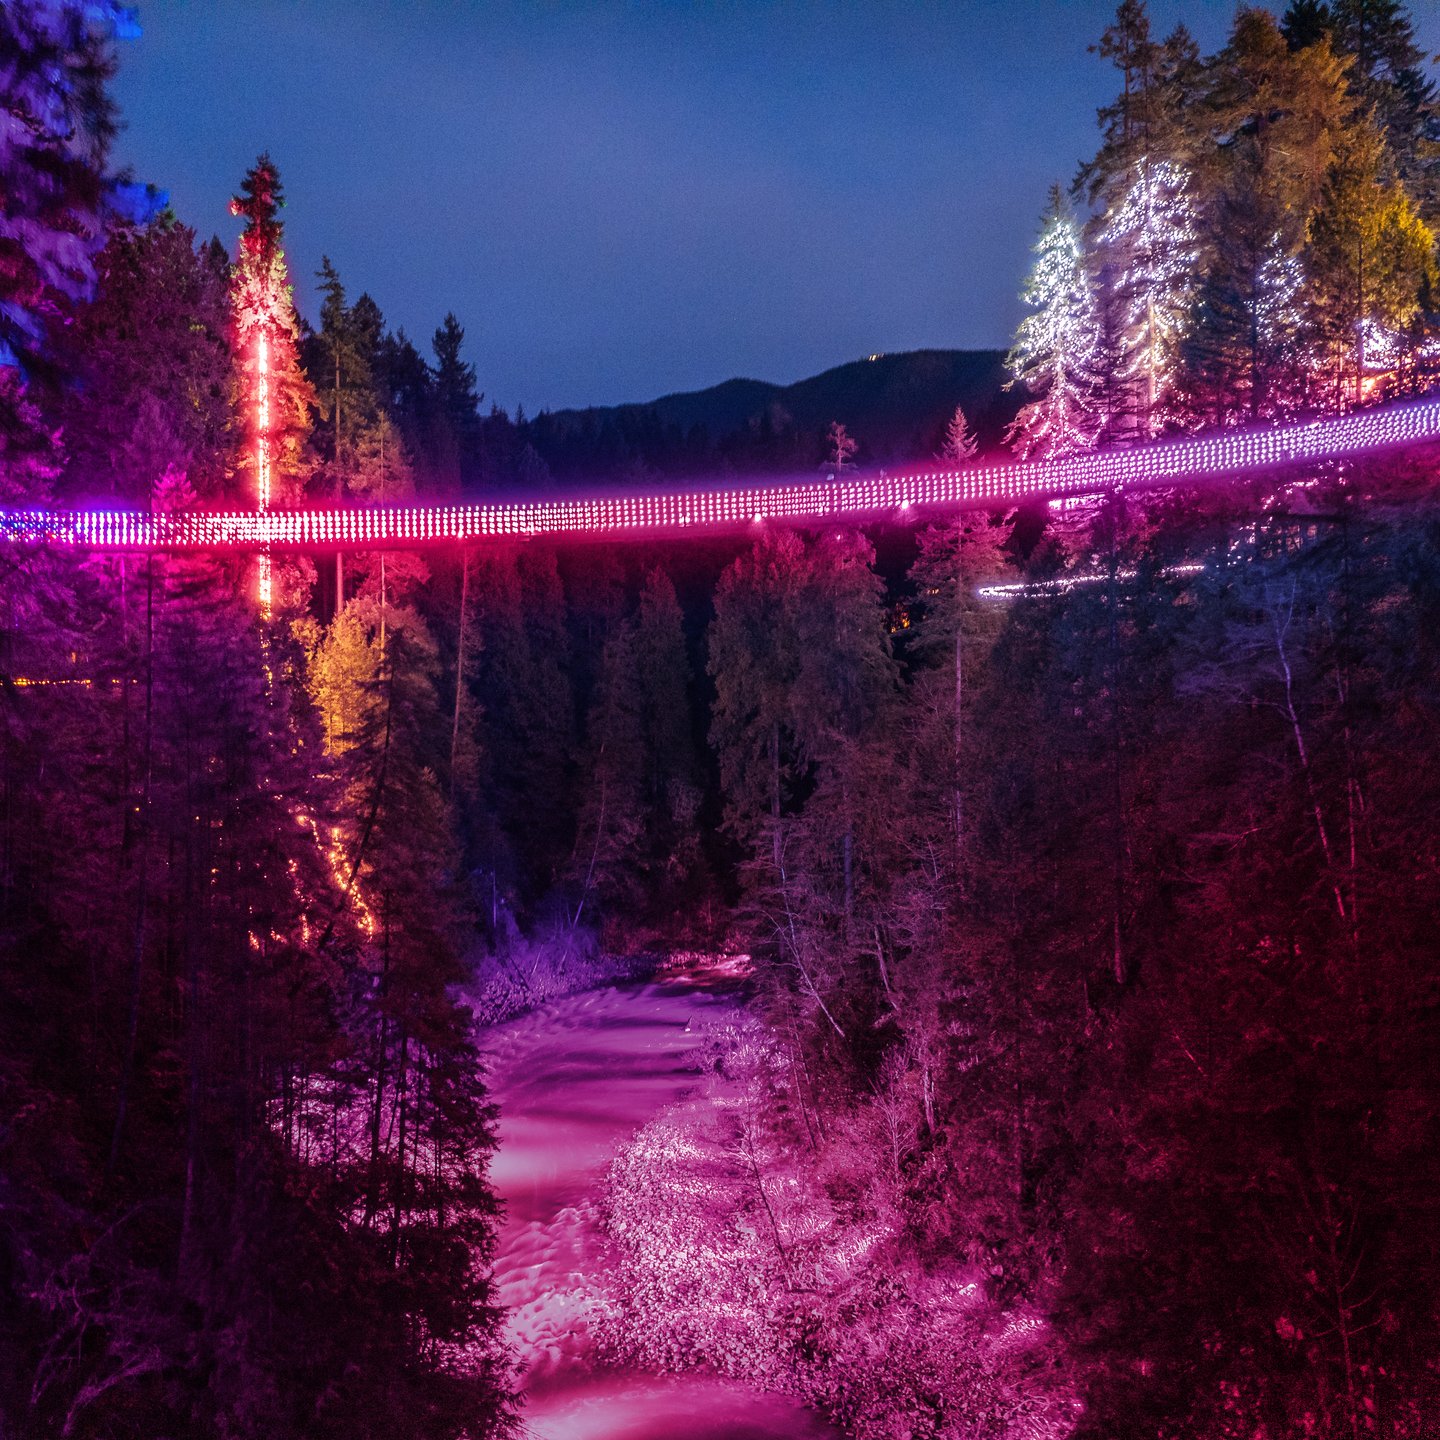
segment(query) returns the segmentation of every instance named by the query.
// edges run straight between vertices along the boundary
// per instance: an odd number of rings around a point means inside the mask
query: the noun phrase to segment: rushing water
[[[525,1421],[535,1440],[833,1440],[837,1433],[795,1401],[707,1375],[659,1376],[604,1368],[595,1361],[590,1338],[593,1300],[602,1292],[609,1261],[597,1205],[604,1174],[618,1147],[659,1110],[685,1101],[694,1082],[703,1024],[737,1003],[730,995],[683,983],[611,987],[560,1000],[492,1032],[487,1046],[493,1095],[501,1107],[500,1146],[491,1173],[507,1210],[496,1259],[497,1300],[510,1309],[510,1337],[527,1368]]]

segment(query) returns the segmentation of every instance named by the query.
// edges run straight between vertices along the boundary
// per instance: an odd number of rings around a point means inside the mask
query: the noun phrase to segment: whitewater
[[[742,1003],[732,987],[707,985],[690,978],[609,986],[554,1001],[488,1032],[485,1045],[492,1095],[500,1107],[499,1146],[490,1173],[506,1209],[494,1266],[495,1300],[508,1309],[508,1338],[523,1369],[525,1433],[534,1440],[838,1440],[839,1433],[795,1400],[705,1374],[662,1375],[609,1367],[597,1352],[593,1327],[605,1310],[613,1259],[602,1225],[601,1201],[606,1173],[619,1148],[663,1109],[709,1104],[697,1082],[706,1026],[733,1014]]]

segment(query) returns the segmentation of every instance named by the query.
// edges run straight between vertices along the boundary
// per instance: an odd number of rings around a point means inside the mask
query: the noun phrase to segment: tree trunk
[[[144,957],[147,940],[151,793],[152,789],[154,669],[153,658],[153,565],[151,557],[146,558],[146,638],[143,770],[136,839],[137,890],[135,915],[131,943],[131,970],[125,1053],[120,1076],[116,1115],[106,1169],[107,1179],[112,1176],[119,1162],[134,1075],[142,995]]]
[[[1118,628],[1118,551],[1119,497],[1112,494],[1111,501],[1108,589],[1109,593],[1110,707],[1113,854],[1112,939],[1112,974],[1116,984],[1122,986],[1126,983],[1128,972],[1124,948],[1123,919],[1126,837],[1121,766],[1120,651]]]
[[[960,559],[957,552],[955,637],[954,642],[954,667],[953,768],[953,792],[952,796],[955,856],[957,880],[963,881],[964,863],[964,811],[962,743],[963,739],[963,619],[962,598],[964,582]]]
[[[452,802],[455,794],[455,782],[465,681],[465,652],[468,606],[468,594],[470,571],[470,553],[467,547],[462,553],[462,583],[459,618],[455,686],[455,699],[452,726],[450,757],[449,792]]]
[[[778,720],[772,724],[771,745],[772,776],[771,781],[772,863],[777,876],[783,875],[780,828],[781,798],[780,726]]]

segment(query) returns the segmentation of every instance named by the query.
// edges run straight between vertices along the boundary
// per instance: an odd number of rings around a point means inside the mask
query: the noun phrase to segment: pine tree
[[[62,346],[61,362],[81,383],[65,396],[61,413],[66,441],[65,490],[82,499],[112,494],[143,508],[157,480],[169,469],[181,470],[201,502],[218,502],[224,494],[233,423],[227,259],[209,246],[196,247],[195,232],[166,217],[142,231],[124,230],[113,234],[100,258],[97,298],[79,313]]]
[[[569,918],[572,928],[593,911],[603,914],[608,906],[622,907],[633,914],[639,909],[646,887],[647,838],[647,823],[656,817],[646,802],[647,756],[639,702],[640,675],[635,624],[628,620],[617,625],[604,646],[596,691],[588,720],[585,798],[578,810],[576,843],[570,869],[576,899]]]
[[[1013,422],[1008,436],[1022,458],[1058,456],[1092,448],[1099,430],[1096,401],[1098,378],[1095,371],[1098,319],[1094,289],[1086,264],[1079,228],[1056,185],[1052,190],[1035,250],[1037,258],[1022,295],[1034,312],[1022,320],[1006,364],[1032,398]]]
[[[315,337],[316,357],[309,376],[329,432],[329,457],[333,492],[338,499],[344,496],[355,436],[374,420],[376,409],[375,385],[370,366],[375,327],[384,324],[372,301],[369,314],[359,317],[347,303],[343,282],[328,258],[324,256],[317,278],[322,296],[320,329]]]
[[[115,69],[111,40],[136,34],[131,10],[115,3],[81,4],[73,0],[38,0],[23,6],[6,6],[0,19],[0,95],[10,120],[0,144],[0,168],[6,176],[6,217],[14,217],[0,234],[0,364],[32,366],[43,357],[46,325],[62,303],[85,300],[95,284],[94,258],[106,239],[106,155],[115,128],[113,106],[104,87]]]
[[[1169,403],[1191,304],[1199,246],[1194,201],[1188,176],[1174,163],[1142,156],[1136,162],[1130,184],[1103,222],[1097,240],[1122,307],[1120,373],[1132,388],[1132,410],[1141,439],[1159,434],[1175,413]]]
[[[959,466],[970,462],[977,454],[978,443],[962,407],[957,405],[947,424],[944,440],[939,458],[946,463]]]
[[[647,575],[641,590],[635,624],[640,724],[646,747],[645,795],[650,814],[649,864],[651,873],[660,877],[660,891],[674,896],[677,905],[684,903],[687,887],[699,882],[698,820],[703,797],[701,765],[695,742],[690,699],[691,666],[686,646],[684,620],[673,582],[664,570],[656,568]]]
[[[119,187],[104,172],[114,128],[114,107],[105,89],[114,68],[112,41],[138,34],[130,8],[107,0],[94,4],[71,0],[35,0],[0,8],[0,110],[7,118],[0,140],[0,175],[4,175],[4,220],[0,224],[0,460],[13,481],[27,472],[40,481],[54,437],[26,392],[27,380],[56,377],[52,348],[56,324],[92,295],[96,280],[95,259],[106,242],[108,221],[138,195],[136,187]]]
[[[718,760],[727,830],[753,853],[768,853],[774,870],[780,868],[780,821],[787,808],[797,761],[789,697],[800,667],[791,613],[794,592],[803,579],[804,546],[791,531],[767,532],[748,553],[736,559],[721,576],[714,595],[715,615],[708,636],[708,670],[716,689],[709,740]]]
[[[500,889],[518,897],[524,907],[538,902],[551,890],[574,847],[573,770],[576,750],[575,721],[576,702],[570,675],[570,642],[565,627],[565,602],[553,550],[506,551],[486,549],[471,560],[470,594],[474,625],[484,641],[474,664],[474,696],[480,710],[480,741],[485,771],[485,809],[495,822],[489,837],[479,845],[482,867],[498,876]]]
[[[479,453],[479,408],[484,395],[476,390],[476,369],[461,357],[465,332],[453,313],[447,313],[432,342],[435,359],[433,382],[436,426],[435,453],[440,466],[442,483],[452,488],[467,488],[475,482]]]
[[[1326,32],[1336,52],[1352,59],[1349,82],[1352,93],[1371,113],[1386,140],[1387,178],[1397,178],[1432,226],[1440,217],[1440,118],[1435,87],[1423,70],[1428,58],[1417,42],[1413,22],[1400,0],[1334,0],[1328,7]]]
[[[1350,122],[1352,104],[1346,92],[1344,68],[1325,40],[1292,52],[1274,18],[1256,9],[1239,13],[1227,46],[1211,63],[1197,118],[1225,141],[1198,155],[1194,174],[1202,222],[1200,269],[1193,328],[1184,345],[1183,408],[1199,424],[1226,424],[1284,414],[1311,403],[1314,366],[1301,320],[1305,309],[1304,270],[1299,258],[1338,143]]]
[[[249,497],[262,505],[299,498],[307,467],[306,450],[314,393],[299,366],[299,330],[283,250],[283,224],[279,218],[283,194],[277,169],[267,154],[261,156],[245,176],[238,196],[231,200],[231,212],[245,220],[232,282],[233,347],[239,369],[239,409],[247,439],[237,467],[246,478]]]
[[[996,608],[977,597],[979,585],[1004,569],[1003,545],[1009,529],[986,514],[971,514],[945,526],[929,528],[921,534],[918,555],[910,573],[923,611],[920,627],[920,651],[937,676],[933,715],[948,744],[939,743],[940,756],[928,772],[948,790],[938,798],[950,824],[955,870],[961,872],[971,820],[964,796],[971,782],[969,747],[965,738],[967,711],[974,705],[970,695],[979,667],[974,651],[987,649],[997,620]]]
[[[1194,142],[1191,133],[1191,110],[1201,86],[1203,72],[1196,45],[1183,24],[1161,43],[1152,39],[1148,13],[1142,0],[1121,0],[1114,21],[1093,49],[1121,71],[1122,89],[1114,103],[1099,110],[1102,144],[1095,158],[1081,166],[1074,189],[1107,212],[1117,205],[1143,163],[1173,163],[1185,168]]]
[[[1228,192],[1216,197],[1215,222],[1208,247],[1210,264],[1199,285],[1191,329],[1182,346],[1181,386],[1188,415],[1203,425],[1217,426],[1280,417],[1302,407],[1309,394],[1310,380],[1303,324],[1304,267],[1299,256],[1287,252],[1280,232],[1266,233],[1268,215],[1257,212],[1252,197],[1233,198]]]
[[[1357,123],[1344,136],[1314,218],[1305,257],[1310,282],[1309,320],[1337,399],[1363,400],[1372,371],[1392,371],[1399,366],[1407,332],[1419,311],[1423,290],[1435,282],[1435,238],[1400,185],[1382,179],[1383,147],[1380,137],[1367,124]]]

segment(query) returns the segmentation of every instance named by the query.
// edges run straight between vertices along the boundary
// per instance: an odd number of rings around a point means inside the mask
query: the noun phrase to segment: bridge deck
[[[832,518],[863,518],[921,510],[1001,507],[1027,499],[1073,497],[1246,475],[1293,464],[1361,455],[1440,439],[1440,398],[1429,399],[1288,425],[1171,439],[1133,448],[1034,462],[983,463],[960,468],[935,468],[841,481],[748,482],[714,488],[664,489],[646,494],[530,499],[455,505],[242,511],[5,510],[0,512],[0,542],[74,546],[92,550],[357,549],[513,538],[685,533],[697,529],[733,528],[757,520],[817,521]]]

